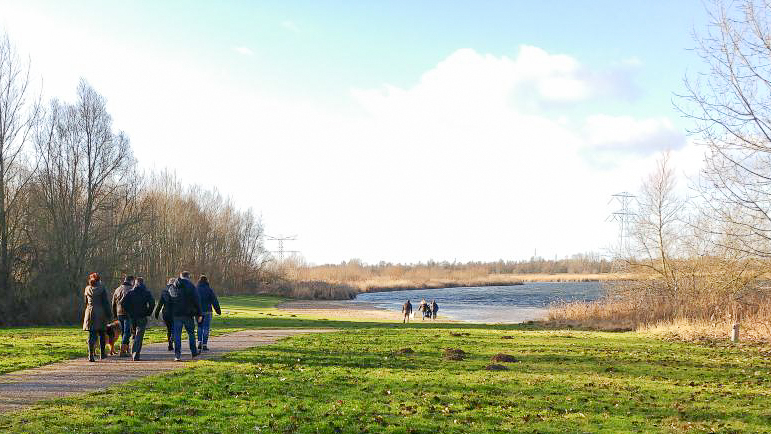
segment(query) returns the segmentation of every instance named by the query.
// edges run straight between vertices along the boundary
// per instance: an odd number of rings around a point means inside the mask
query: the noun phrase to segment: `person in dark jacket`
[[[409,319],[413,309],[410,300],[408,300],[404,303],[402,311],[404,315],[403,322],[404,323],[409,323]]]
[[[100,359],[104,360],[107,356],[105,349],[106,333],[106,327],[110,319],[110,306],[107,292],[102,284],[98,273],[90,273],[88,281],[88,285],[84,291],[86,306],[84,314],[83,326],[83,330],[89,332],[88,342],[89,354],[89,362],[95,362],[95,346],[98,337],[100,348]]]
[[[175,361],[181,361],[181,338],[182,328],[184,327],[187,333],[192,357],[196,357],[197,355],[194,321],[200,322],[202,314],[200,300],[195,286],[190,280],[190,273],[185,271],[180,274],[180,277],[175,280],[175,284],[169,289],[172,304],[173,325]]]
[[[169,292],[169,288],[173,286],[175,282],[175,278],[169,278],[166,287],[162,290],[155,308],[153,315],[157,320],[160,313],[166,327],[168,346],[168,351],[174,351],[173,341],[173,319],[171,302],[171,298]]]
[[[213,312],[212,314],[212,309],[219,315],[221,315],[221,309],[216,295],[211,288],[206,275],[201,275],[198,282],[197,289],[201,304],[202,315],[202,319],[199,323],[198,328],[198,351],[209,351],[207,346]]]
[[[432,320],[436,320],[438,309],[438,305],[435,300],[432,300],[431,304],[431,308]]]
[[[124,310],[129,316],[131,323],[131,328],[134,330],[131,354],[134,361],[139,361],[143,338],[145,332],[147,327],[147,316],[152,314],[155,303],[154,299],[152,295],[145,285],[143,277],[137,277],[136,284],[133,289],[128,292],[122,301]]]
[[[130,275],[124,276],[123,283],[113,292],[112,303],[112,315],[120,322],[122,333],[122,339],[119,357],[129,357],[129,340],[131,332],[131,323],[129,318],[122,305],[123,299],[129,291],[133,288],[134,282],[134,277]]]

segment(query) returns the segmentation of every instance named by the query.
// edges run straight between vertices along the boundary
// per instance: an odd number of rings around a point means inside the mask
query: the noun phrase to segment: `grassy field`
[[[87,396],[50,402],[37,408],[5,417],[0,423],[2,432],[435,432],[679,432],[686,431],[727,432],[771,432],[771,363],[758,348],[685,344],[645,339],[634,334],[567,331],[528,331],[485,329],[448,329],[446,324],[430,328],[383,327],[351,328],[338,333],[295,337],[273,345],[230,354],[224,360],[199,362],[193,367],[161,376],[156,376]],[[484,369],[496,353],[510,354],[517,359],[504,372]],[[466,352],[465,360],[448,360],[443,357],[443,348],[459,348]],[[402,348],[413,348],[414,354],[399,354]]]
[[[272,307],[279,299],[260,297],[227,298],[226,314],[215,325],[220,333],[250,327],[337,327],[341,332],[293,337],[273,345],[233,353],[218,361],[200,361],[172,373],[149,377],[96,394],[47,402],[29,410],[2,417],[0,432],[323,432],[459,432],[765,432],[771,432],[771,363],[768,348],[745,345],[677,343],[649,338],[636,333],[535,330],[532,325],[500,326],[445,324],[360,323],[282,314]],[[498,362],[509,369],[501,371],[486,370],[494,354],[513,355],[515,362]],[[449,360],[443,355],[446,348],[462,349],[466,354],[462,360]],[[72,333],[76,356],[81,356],[83,333],[64,328]],[[35,328],[19,341],[38,342],[37,333],[59,330]],[[66,358],[69,351],[64,344],[57,353]],[[408,348],[415,352],[407,354],[399,350]]]

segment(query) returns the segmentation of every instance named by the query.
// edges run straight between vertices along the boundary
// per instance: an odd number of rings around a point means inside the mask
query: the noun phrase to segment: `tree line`
[[[227,291],[247,290],[258,286],[266,259],[261,220],[250,210],[241,210],[215,190],[184,185],[169,171],[145,174],[139,168],[126,134],[115,129],[104,98],[84,78],[78,83],[75,101],[68,102],[53,98],[46,102],[32,91],[29,61],[24,62],[7,35],[0,35],[0,299],[0,324],[39,323],[56,323],[76,320],[81,311],[83,286],[88,272],[98,271],[107,285],[117,285],[124,273],[143,275],[150,286],[160,286],[183,269],[196,273],[206,273],[212,282]]]

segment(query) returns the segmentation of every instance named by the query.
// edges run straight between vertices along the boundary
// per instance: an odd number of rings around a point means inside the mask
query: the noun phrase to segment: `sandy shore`
[[[323,300],[294,300],[278,304],[277,308],[286,313],[298,315],[311,315],[331,320],[343,319],[368,321],[369,320],[402,322],[402,313],[376,307],[373,303],[363,302],[354,302]],[[455,322],[444,318],[440,317],[435,322]],[[416,315],[413,321],[421,321],[420,315]]]

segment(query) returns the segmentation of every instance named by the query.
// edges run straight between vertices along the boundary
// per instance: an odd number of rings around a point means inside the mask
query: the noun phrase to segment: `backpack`
[[[180,278],[176,278],[173,285],[169,285],[168,288],[169,295],[172,303],[180,303],[184,301],[184,284],[182,283]]]

